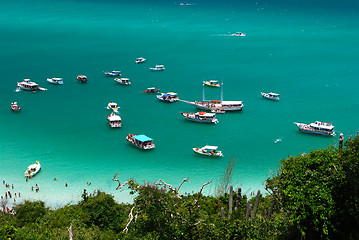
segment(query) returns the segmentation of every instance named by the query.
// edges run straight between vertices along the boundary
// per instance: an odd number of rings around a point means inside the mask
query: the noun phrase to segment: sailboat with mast
[[[223,82],[221,85],[221,100],[205,100],[204,83],[203,86],[203,97],[202,101],[198,102],[197,101],[193,102],[183,101],[189,104],[193,105],[198,109],[210,111],[213,110],[232,111],[240,111],[242,110],[244,105],[242,101],[223,101]]]

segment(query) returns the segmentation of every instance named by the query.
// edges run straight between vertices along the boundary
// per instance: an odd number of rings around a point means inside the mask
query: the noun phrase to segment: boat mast
[[[203,100],[202,100],[204,103],[205,99],[205,93],[204,90],[205,92],[204,87],[204,83],[203,85]]]
[[[223,82],[222,80],[221,87],[221,102],[223,102]]]

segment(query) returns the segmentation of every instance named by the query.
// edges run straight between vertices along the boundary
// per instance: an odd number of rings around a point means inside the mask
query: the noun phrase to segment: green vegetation
[[[111,195],[98,191],[90,195],[84,190],[81,201],[75,205],[70,205],[54,210],[48,209],[42,201],[19,203],[14,209],[15,215],[0,212],[0,236],[4,239],[69,239],[68,227],[72,226],[73,239],[265,239],[359,239],[359,203],[359,135],[351,140],[347,140],[341,149],[332,146],[326,149],[313,151],[304,156],[290,157],[281,161],[281,167],[272,177],[267,179],[266,188],[270,194],[263,195],[259,194],[251,199],[235,190],[233,194],[227,193],[217,196],[203,196],[200,191],[194,194],[182,195],[177,194],[179,189],[160,181],[154,184],[138,184],[133,179],[123,184],[119,183],[119,188],[128,187],[135,196],[133,204],[117,204]],[[229,183],[224,179],[219,189],[227,189]],[[229,167],[234,166],[235,161],[230,161]],[[229,207],[233,199],[233,210]]]

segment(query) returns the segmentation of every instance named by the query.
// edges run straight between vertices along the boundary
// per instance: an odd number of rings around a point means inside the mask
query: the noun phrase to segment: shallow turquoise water
[[[198,191],[203,183],[214,180],[205,192],[212,193],[231,156],[237,159],[232,182],[247,192],[263,189],[263,182],[279,165],[279,159],[335,144],[339,136],[329,138],[299,133],[293,122],[331,121],[337,130],[347,135],[354,135],[358,129],[359,117],[358,84],[359,68],[358,59],[359,25],[356,14],[359,5],[351,1],[331,1],[323,5],[309,5],[303,1],[289,3],[278,1],[240,1],[193,1],[190,6],[179,6],[179,2],[169,1],[22,1],[13,2],[1,0],[0,29],[3,34],[0,40],[0,80],[2,84],[0,99],[0,164],[0,177],[15,186],[14,191],[22,191],[22,199],[45,199],[49,205],[58,205],[77,200],[84,188],[90,190],[101,189],[114,194],[119,201],[129,201],[128,193],[115,192],[116,184],[110,179],[119,171],[122,181],[132,178],[140,182],[154,182],[160,179],[177,186],[183,178],[190,177],[190,183],[183,184],[182,191]],[[219,125],[204,125],[186,121],[178,112],[196,110],[186,103],[163,104],[153,95],[146,95],[141,92],[148,87],[154,86],[166,92],[176,91],[181,99],[194,101],[202,99],[202,81],[212,79],[224,81],[224,100],[241,100],[245,103],[244,111],[218,115]],[[127,133],[143,133],[156,140],[156,150],[146,152],[136,149],[125,141]],[[123,125],[121,129],[110,129],[105,118],[109,112],[105,107],[110,100],[119,103]],[[211,159],[195,155],[191,148],[206,145],[218,145],[226,157],[219,159]],[[17,82],[24,78],[30,78],[49,91],[43,92],[15,92]],[[122,87],[101,73],[107,70],[122,70],[123,76],[131,78],[132,86]],[[26,183],[23,174],[27,166],[37,159],[42,163],[42,170],[35,178]],[[271,102],[261,98],[260,91],[281,93],[280,102]],[[206,88],[206,99],[220,99],[220,89]],[[46,77],[63,77],[65,85],[53,86],[46,82]],[[12,113],[9,107],[11,101],[18,101],[23,110],[19,113]],[[79,84],[76,80],[77,74],[86,74],[90,80],[87,84]],[[167,69],[162,72],[150,72],[148,68],[163,63]],[[229,35],[237,30],[248,34],[243,39]],[[145,64],[136,65],[133,60],[141,56],[148,58]],[[40,192],[36,194],[29,188],[39,183]],[[276,144],[275,139],[282,139]],[[90,187],[85,182],[92,182]]]

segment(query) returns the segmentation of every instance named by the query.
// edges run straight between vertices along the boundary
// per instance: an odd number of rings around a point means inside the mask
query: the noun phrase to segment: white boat
[[[107,109],[110,109],[114,111],[118,111],[119,108],[117,103],[113,102],[110,102],[109,104],[108,102]]]
[[[130,85],[131,83],[129,79],[130,78],[116,78],[113,80],[120,84],[125,85]]]
[[[110,71],[106,71],[103,73],[107,76],[121,76],[121,71],[114,71],[108,72]]]
[[[81,82],[82,83],[86,83],[88,81],[87,76],[83,75],[78,75],[77,78],[77,80]]]
[[[184,2],[180,3],[181,6],[185,6],[190,5],[188,3]]]
[[[182,101],[186,103],[190,104],[194,106],[198,109],[210,111],[213,110],[220,109],[223,111],[240,111],[242,110],[244,106],[242,101],[223,101],[223,85],[222,83],[221,94],[221,100],[205,100],[204,89],[204,84],[203,87],[203,100],[200,102],[194,101],[196,102],[192,102],[181,100]]]
[[[270,92],[271,93],[265,93],[261,92],[261,95],[264,96],[262,97],[270,100],[274,100],[276,101],[280,100],[280,96],[279,94]]]
[[[37,161],[33,164],[29,165],[26,171],[25,172],[25,177],[32,177],[40,171],[41,167],[40,163],[38,162],[40,161],[35,160]]]
[[[16,112],[20,111],[22,109],[18,106],[17,102],[12,102],[11,105],[11,110],[15,111]]]
[[[63,83],[63,78],[47,78],[47,81],[50,83],[57,85],[62,85]]]
[[[21,82],[18,82],[17,85],[20,89],[28,91],[35,91],[40,90],[44,91],[48,89],[39,87],[37,83],[30,81],[30,79],[25,79]]]
[[[150,70],[155,71],[160,71],[165,70],[164,65],[156,65],[155,67],[151,68],[149,68]]]
[[[220,87],[220,85],[218,81],[219,80],[211,80],[209,81],[203,81],[203,82],[206,86],[215,87]]]
[[[193,150],[194,152],[202,155],[218,157],[223,157],[223,153],[221,151],[217,151],[218,147],[219,146],[209,146],[207,145],[201,148],[193,148]]]
[[[238,36],[242,37],[246,36],[246,34],[241,32],[236,32],[231,35],[233,36]]]
[[[308,124],[294,122],[294,124],[296,124],[300,131],[302,131],[306,133],[321,135],[324,135],[331,136],[335,135],[334,126],[330,123],[329,123],[317,121],[316,122]]]
[[[153,139],[150,138],[145,135],[141,135],[129,134],[126,136],[126,140],[128,141],[135,146],[141,149],[147,150],[155,148],[155,144],[153,143]]]
[[[147,89],[142,92],[144,93],[156,93],[160,91],[160,89],[156,89],[155,87],[151,87],[147,88]]]
[[[109,125],[113,128],[120,128],[122,124],[122,120],[120,116],[117,114],[113,112],[107,116],[107,121],[108,119]]]
[[[181,113],[187,120],[196,122],[205,123],[215,123],[215,124],[219,123],[218,119],[216,119],[215,113],[200,112],[192,113],[187,113],[181,112]]]
[[[146,61],[146,59],[142,57],[140,57],[136,59],[135,62],[137,64],[142,63]]]
[[[156,97],[160,100],[165,102],[172,103],[179,100],[178,95],[177,97],[177,93],[172,92],[168,92],[166,93],[161,93],[161,95],[157,95]]]

